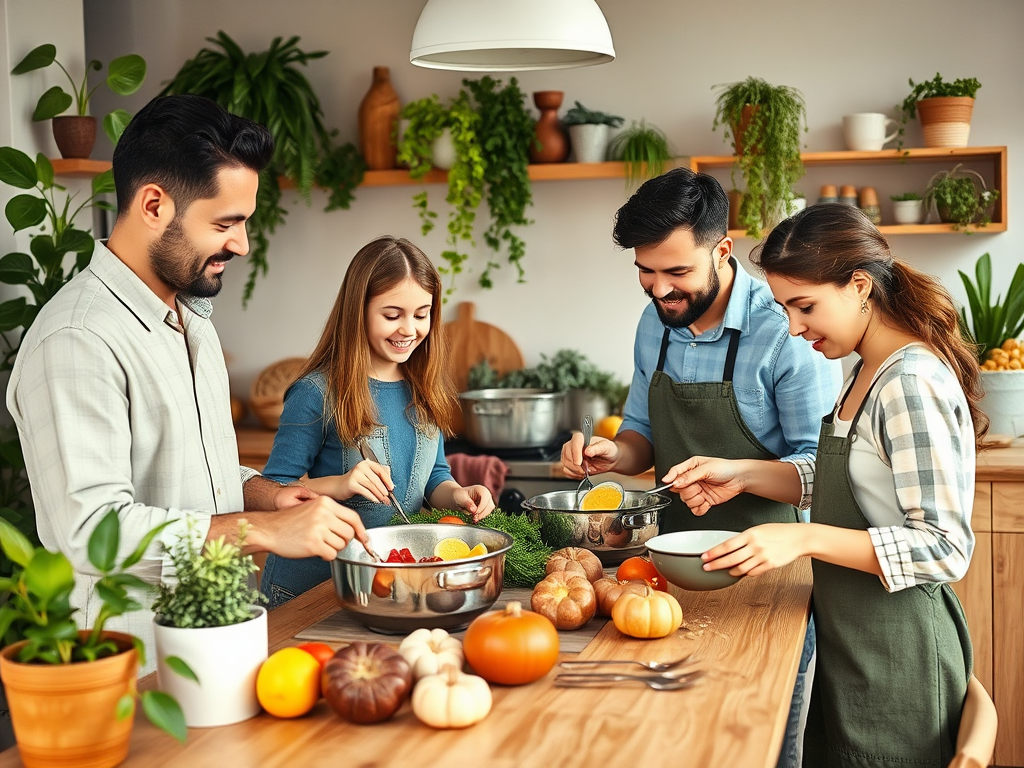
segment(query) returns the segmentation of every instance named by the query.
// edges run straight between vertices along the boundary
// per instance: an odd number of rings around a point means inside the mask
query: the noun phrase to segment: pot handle
[[[649,512],[624,514],[620,518],[622,527],[626,529],[634,530],[643,528],[654,523],[654,516]]]
[[[511,416],[513,412],[514,404],[510,402],[506,403],[494,402],[479,402],[473,404],[473,414],[483,416]]]
[[[493,570],[491,566],[484,566],[476,568],[466,568],[450,571],[442,571],[436,574],[435,580],[439,588],[450,591],[462,591],[477,588],[485,585],[490,578]]]

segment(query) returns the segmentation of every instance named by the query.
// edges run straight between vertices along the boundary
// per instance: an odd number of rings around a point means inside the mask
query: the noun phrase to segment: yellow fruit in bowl
[[[467,556],[468,557],[474,557],[488,554],[488,550],[486,546],[481,542],[472,548]]]
[[[446,538],[439,541],[434,547],[433,554],[445,561],[462,559],[470,556],[472,550],[466,542],[457,538]]]
[[[602,418],[595,426],[594,434],[601,437],[609,439],[613,439],[617,432],[623,421],[622,416],[613,415]]]
[[[1020,370],[1024,369],[1024,344],[1015,339],[1007,339],[1001,346],[988,349],[985,353],[981,367],[983,371],[1001,371]]]

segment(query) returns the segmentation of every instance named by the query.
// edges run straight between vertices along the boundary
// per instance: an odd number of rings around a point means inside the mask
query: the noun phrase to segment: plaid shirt
[[[954,373],[930,350],[922,344],[912,344],[895,353],[881,366],[864,406],[856,434],[870,443],[881,460],[891,468],[898,508],[892,514],[905,517],[903,524],[867,528],[883,573],[882,581],[890,592],[925,583],[958,581],[966,573],[974,547],[974,535],[970,526],[975,484],[975,433],[966,398]],[[856,496],[858,477],[851,477]]]

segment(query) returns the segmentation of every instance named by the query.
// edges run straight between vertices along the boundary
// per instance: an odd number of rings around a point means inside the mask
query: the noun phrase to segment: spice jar
[[[837,189],[835,185],[822,185],[818,202],[819,203],[834,203],[838,201]]]
[[[881,213],[877,193],[875,189],[871,187],[863,187],[859,193],[859,207],[865,214],[873,224],[877,226],[881,224]]]
[[[848,204],[856,207],[858,202],[856,188],[851,185],[844,185],[840,187],[838,202]]]

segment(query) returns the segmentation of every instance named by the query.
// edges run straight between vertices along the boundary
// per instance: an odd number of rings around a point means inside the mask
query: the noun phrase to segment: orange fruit
[[[318,662],[322,669],[327,660],[333,657],[335,652],[333,648],[324,643],[316,642],[308,642],[296,647],[311,654]]]
[[[488,549],[483,543],[479,543],[470,550],[467,557],[473,557],[488,554]]]
[[[317,659],[305,650],[291,647],[282,649],[269,656],[259,669],[256,684],[258,700],[263,708],[271,715],[282,718],[298,717],[310,711],[320,698],[320,688],[321,666]]]
[[[446,515],[439,518],[437,522],[440,524],[445,524],[466,525],[466,522],[461,518],[457,516],[453,515]]]
[[[637,556],[629,558],[622,562],[616,572],[616,579],[620,581],[643,580],[650,584],[655,590],[668,591],[667,582],[650,561],[642,557]]]
[[[596,424],[594,430],[595,435],[609,439],[613,439],[616,435],[623,421],[622,416],[612,415],[600,419]]]

